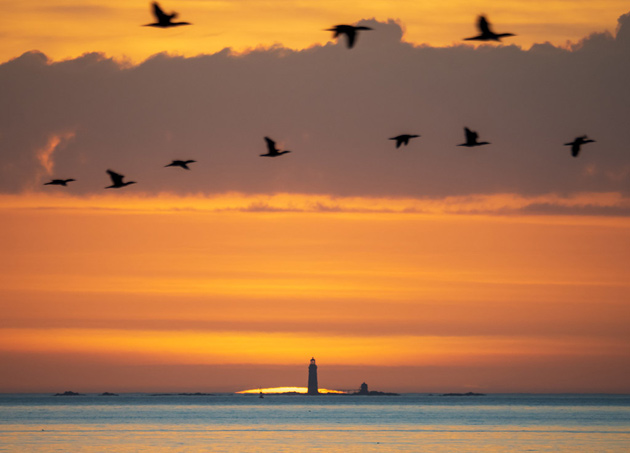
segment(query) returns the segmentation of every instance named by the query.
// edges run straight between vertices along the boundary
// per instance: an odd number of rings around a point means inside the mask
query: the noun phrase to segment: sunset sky
[[[630,14],[627,2],[615,1],[322,1],[176,0],[159,4],[194,25],[165,30],[141,26],[153,21],[147,1],[99,0],[1,2],[0,87],[0,361],[0,392],[238,391],[251,388],[305,386],[310,357],[318,359],[320,387],[355,390],[364,381],[374,390],[408,392],[630,392],[630,127]],[[478,14],[486,14],[497,32],[516,33],[501,44],[470,44]],[[324,29],[345,23],[369,26],[351,51]],[[293,152],[274,159],[264,158],[266,135]],[[109,167],[138,184],[107,191]],[[586,134],[594,140],[574,159],[565,143]],[[464,126],[477,131],[487,146],[464,149]],[[422,135],[399,149],[388,138],[404,133]],[[190,171],[163,167],[174,159],[195,159]],[[66,187],[42,185],[53,178],[76,178]]]

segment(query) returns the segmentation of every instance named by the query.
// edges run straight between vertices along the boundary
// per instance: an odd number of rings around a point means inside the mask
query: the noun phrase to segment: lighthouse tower
[[[317,367],[314,357],[310,361],[309,369],[308,384],[308,390],[307,395],[315,395],[319,394],[318,387],[317,371]]]

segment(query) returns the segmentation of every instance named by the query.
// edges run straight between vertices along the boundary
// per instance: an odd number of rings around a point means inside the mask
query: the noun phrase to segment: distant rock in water
[[[119,396],[118,394],[107,392],[105,392],[100,395],[101,396]]]
[[[194,393],[179,393],[178,396],[216,396],[212,393],[205,393],[198,392]]]
[[[442,394],[442,396],[486,396],[485,394],[481,393],[468,392],[466,393],[450,393]]]
[[[71,391],[67,391],[63,393],[58,393],[53,396],[85,396],[82,394]]]
[[[371,391],[370,391],[365,395],[370,396],[400,396],[400,394],[391,392]],[[360,395],[359,393],[355,393],[355,395]]]
[[[384,396],[399,396],[399,394],[395,393],[391,393],[376,391],[370,391],[368,390],[368,386],[365,382],[361,384],[360,389],[358,392],[352,393],[349,395],[356,395],[377,396],[379,395]]]

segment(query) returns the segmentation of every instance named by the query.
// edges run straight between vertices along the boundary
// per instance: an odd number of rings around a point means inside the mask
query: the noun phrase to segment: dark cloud
[[[344,42],[295,51],[277,47],[236,55],[228,51],[188,58],[158,54],[136,67],[94,54],[54,64],[36,51],[0,65],[0,104],[0,190],[9,194],[37,188],[49,177],[78,179],[64,190],[74,194],[100,192],[110,183],[105,172],[108,167],[139,183],[124,190],[129,192],[207,194],[235,191],[247,193],[290,192],[356,196],[433,197],[504,192],[532,195],[548,193],[617,192],[627,194],[630,189],[630,89],[630,14],[620,17],[617,35],[595,34],[568,50],[541,43],[526,51],[514,46],[457,46],[446,48],[416,47],[401,40],[404,32],[397,22],[360,21],[375,30],[361,33],[353,50],[346,49]],[[464,141],[464,125],[476,131],[492,145],[471,149],[454,146]],[[563,144],[584,133],[595,139],[575,160]],[[257,157],[265,151],[264,135],[275,139],[280,147],[294,152],[274,159]],[[397,150],[388,138],[405,132],[423,135]],[[194,159],[198,161],[190,171],[163,167],[173,159]]]
[[[533,204],[525,206],[519,209],[504,209],[498,212],[500,214],[525,214],[548,215],[568,215],[591,216],[621,216],[625,217],[630,216],[630,207],[626,206],[598,206],[594,205],[580,206],[562,206],[557,204],[547,203],[542,203],[538,204]],[[489,210],[486,214],[491,213]],[[483,214],[485,212],[479,212]],[[495,214],[496,212],[491,212]]]
[[[616,35],[616,40],[619,46],[623,46],[627,49],[630,49],[630,12],[619,17],[618,21],[618,25]]]

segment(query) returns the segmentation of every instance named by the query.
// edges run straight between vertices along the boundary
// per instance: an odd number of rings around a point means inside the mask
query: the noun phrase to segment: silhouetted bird
[[[188,164],[197,162],[194,160],[188,160],[184,161],[180,160],[174,160],[169,164],[164,167],[173,167],[177,166],[187,170],[191,170],[188,166]]]
[[[43,184],[46,185],[54,185],[67,186],[68,181],[69,182],[76,181],[75,179],[54,179],[49,182]]]
[[[104,188],[121,188],[136,183],[135,181],[123,182],[124,175],[119,174],[113,171],[108,169],[107,172],[109,175],[112,181],[112,185]]]
[[[403,143],[406,147],[408,144],[410,139],[420,137],[420,135],[403,134],[395,137],[389,138],[389,140],[396,140],[396,148],[399,148]]]
[[[480,32],[480,35],[473,37],[463,39],[466,40],[491,41],[500,42],[502,37],[516,36],[511,33],[506,33],[498,34],[493,32],[490,28],[490,24],[484,16],[479,16],[477,25]]]
[[[572,155],[573,157],[577,157],[583,144],[595,142],[595,140],[589,139],[588,139],[586,135],[575,138],[573,142],[567,143],[565,143],[565,146],[571,146]]]
[[[465,128],[466,143],[456,145],[459,146],[473,147],[482,145],[491,144],[488,142],[479,142],[477,141],[478,137],[478,133],[473,131],[472,131],[466,127]]]
[[[161,9],[157,2],[153,2],[152,5],[153,9],[153,13],[157,21],[157,22],[149,24],[145,24],[144,26],[149,26],[163,28],[173,27],[177,26],[186,25],[190,25],[190,22],[172,22],[177,17],[177,13],[167,14]]]
[[[268,137],[264,137],[265,140],[267,145],[268,150],[268,154],[262,154],[259,156],[264,157],[276,157],[286,153],[290,153],[291,151],[286,150],[282,151],[278,150],[275,145],[275,142]]]
[[[363,26],[343,25],[337,25],[330,29],[325,30],[334,32],[334,38],[338,37],[342,34],[346,35],[347,41],[347,47],[352,48],[355,42],[358,29],[359,30],[372,30],[372,28]]]

